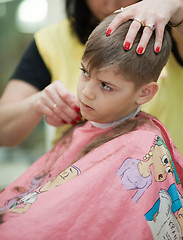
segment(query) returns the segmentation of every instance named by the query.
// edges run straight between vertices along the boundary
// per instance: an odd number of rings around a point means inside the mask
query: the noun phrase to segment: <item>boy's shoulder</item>
[[[113,139],[113,140],[106,144],[106,147],[110,145],[110,147],[113,146],[112,148],[119,148],[123,149],[124,156],[125,155],[129,155],[129,153],[132,155],[140,154],[140,155],[151,151],[151,149],[155,147],[157,144],[157,146],[161,146],[161,145],[165,146],[173,157],[174,154],[175,146],[166,128],[165,127],[159,120],[152,116],[143,112],[142,112],[136,116],[137,121],[137,125],[136,129]],[[138,122],[139,119],[139,124]]]
[[[138,117],[139,119],[144,120],[144,124],[140,125],[137,129],[135,133],[137,135],[141,135],[143,139],[152,136],[157,136],[162,139],[170,150],[171,154],[173,150],[171,150],[175,147],[173,141],[170,136],[167,129],[166,128],[157,118],[151,115],[144,112],[141,112]]]
[[[144,119],[144,124],[140,125],[140,127],[138,127],[138,131],[144,131],[151,132],[151,134],[154,134],[159,135],[166,138],[171,139],[170,135],[169,135],[168,131],[164,125],[155,117],[151,115],[144,112],[141,112],[138,116],[139,119]]]
[[[144,112],[139,113],[139,118],[144,118],[148,120],[136,130],[131,138],[135,139],[135,145],[142,145],[149,144],[149,139],[154,139],[152,146],[159,146],[163,145],[169,152],[173,160],[174,159],[183,169],[183,158],[176,147],[168,131],[164,125],[155,117]],[[139,138],[140,140],[141,138],[141,144],[140,142]],[[182,175],[181,173],[182,177],[183,179],[183,173]]]

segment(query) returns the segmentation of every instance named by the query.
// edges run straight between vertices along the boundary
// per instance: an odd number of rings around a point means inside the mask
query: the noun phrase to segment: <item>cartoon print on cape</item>
[[[182,240],[183,226],[183,198],[177,189],[175,183],[173,183],[169,188],[168,190],[162,189],[160,189],[159,193],[159,197],[158,199],[153,206],[145,215],[145,217],[149,225],[155,240],[164,239],[173,239]]]
[[[8,209],[18,201],[22,198],[24,197],[35,190],[36,189],[38,188],[45,178],[46,176],[46,174],[42,174],[44,175],[38,175],[34,176],[34,177],[31,182],[29,190],[27,192],[24,188],[18,187],[14,188],[22,193],[20,193],[20,194],[11,199],[7,201],[6,205],[0,208],[0,213],[1,213]]]
[[[170,173],[174,174],[176,183],[171,184],[168,189],[160,189],[159,194],[159,198],[153,206],[149,211],[145,213],[145,217],[147,221],[152,233],[155,240],[165,239],[169,240],[173,239],[182,240],[183,226],[183,198],[177,189],[175,184],[180,184],[180,180],[175,168],[174,163],[169,150],[167,146],[163,140],[158,136],[154,140],[152,145],[148,154],[146,154],[143,160],[136,159],[130,158],[125,159],[121,166],[116,173],[126,190],[136,190],[135,194],[133,195],[132,200],[136,203],[150,186],[154,178],[155,182],[164,182],[167,178]],[[152,174],[151,166],[153,166],[154,171],[154,176]]]
[[[137,190],[131,199],[135,202],[139,200],[144,193],[147,188],[152,184],[152,173],[150,167],[153,164],[154,172],[154,178],[156,182],[163,182],[167,178],[167,174],[171,173],[176,175],[175,176],[177,184],[179,184],[180,180],[176,172],[175,167],[168,148],[162,139],[157,135],[149,152],[144,158],[144,160],[129,158],[125,159],[125,160],[115,174],[120,177],[121,182],[127,190]]]
[[[22,194],[21,194],[17,196],[13,199],[8,202],[8,204],[4,207],[0,209],[0,213],[2,213],[5,209],[9,208],[7,206],[11,205],[10,206],[9,212],[20,213],[25,213],[36,200],[39,195],[56,187],[61,185],[71,179],[80,174],[82,174],[81,173],[80,169],[73,165],[70,167],[69,167],[57,175],[57,176],[50,180],[41,187],[40,188],[39,190],[35,191],[32,192],[28,191],[23,194],[24,195],[22,198]],[[14,200],[15,199],[19,199],[19,200],[15,202]],[[15,203],[13,204],[9,204],[13,202]]]

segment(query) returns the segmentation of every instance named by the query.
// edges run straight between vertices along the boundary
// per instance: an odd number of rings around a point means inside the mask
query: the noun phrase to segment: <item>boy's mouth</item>
[[[93,108],[86,104],[81,101],[80,104],[81,104],[80,108],[84,108],[83,109],[88,111],[95,110]]]

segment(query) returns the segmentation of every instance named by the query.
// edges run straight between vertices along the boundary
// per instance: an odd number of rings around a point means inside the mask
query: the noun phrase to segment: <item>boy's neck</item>
[[[128,115],[124,117],[123,118],[113,122],[107,123],[99,123],[92,121],[89,122],[95,127],[103,129],[113,127],[119,124],[128,119],[130,119],[136,116],[141,110],[141,106],[139,106],[135,111]]]

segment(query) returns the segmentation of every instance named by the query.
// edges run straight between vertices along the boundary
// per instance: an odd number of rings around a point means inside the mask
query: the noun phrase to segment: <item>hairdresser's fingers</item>
[[[36,110],[39,114],[47,115],[51,115],[53,114],[54,102],[52,100],[47,94],[45,90],[41,90],[43,91],[38,92],[36,95],[35,103],[34,103]]]
[[[131,24],[128,31],[123,44],[125,50],[129,50],[132,46],[138,32],[142,25],[142,23],[138,22],[140,21],[134,20]]]
[[[55,81],[55,82],[51,84],[43,90],[36,95],[35,105],[36,111],[40,114],[46,115],[46,117],[55,119],[53,124],[51,121],[52,125],[58,125],[59,123],[59,118],[60,120],[60,125],[64,123],[71,123],[75,124],[76,122],[81,120],[80,111],[77,105],[77,98],[73,95],[69,93],[65,87],[61,82]]]
[[[60,103],[64,102],[66,104],[72,109],[77,105],[77,100],[76,96],[75,96],[69,92],[63,83],[59,81],[55,81],[43,90],[45,93],[45,97],[52,100],[53,103],[57,104],[58,107]],[[74,110],[73,113],[75,113]]]
[[[165,28],[164,25],[157,25],[155,32],[155,38],[154,51],[157,53],[161,50],[163,38],[164,36],[164,32]]]
[[[45,119],[48,124],[53,126],[57,127],[63,124],[65,124],[64,120],[62,120],[56,116],[50,116],[52,117],[48,116],[45,116]]]
[[[62,82],[58,81],[56,81],[47,87],[46,87],[43,93],[42,100],[42,102],[50,108],[50,110],[62,120],[66,123],[69,123],[76,120],[79,121],[79,119],[81,119],[78,106],[77,105],[77,98],[73,94],[69,93],[65,86]]]
[[[129,11],[130,7],[126,8],[121,12],[122,13],[117,14],[109,25],[106,32],[106,35],[109,36],[123,23],[132,18],[133,14]]]
[[[64,98],[62,98],[55,90],[54,96],[50,96],[49,100],[47,100],[47,105],[51,111],[52,113],[52,114],[56,115],[61,119],[67,122],[73,121],[72,120],[72,119],[77,117],[77,114],[75,110],[71,108],[70,107],[67,103],[68,102],[65,102]]]
[[[60,86],[59,84],[57,88],[57,90],[56,88],[59,98],[61,99],[65,102],[74,114],[75,116],[75,113],[79,113],[80,111],[78,107],[78,102],[77,97],[69,92],[66,87],[63,83],[61,85],[59,81]]]
[[[145,23],[144,29],[142,34],[141,38],[137,47],[137,53],[139,54],[143,54],[151,37],[153,33],[154,30],[155,32],[155,39],[154,50],[157,54],[160,51],[162,44],[164,34],[165,24],[164,22],[160,23],[160,22],[157,24],[151,24]],[[149,22],[153,23],[156,20],[152,19]]]
[[[58,106],[55,107],[54,110],[53,110],[56,115],[61,119],[67,123],[72,123],[74,121],[81,121],[81,117],[80,114],[79,114],[75,111],[76,110],[71,108],[63,101],[59,103]]]
[[[36,104],[37,111],[42,114],[45,115],[49,115],[50,117],[53,113],[52,110],[49,106],[49,103],[48,102],[43,104],[42,101],[38,101]],[[50,103],[51,105],[51,102]]]
[[[59,116],[54,112],[57,106],[56,105],[51,99],[47,97],[45,102],[44,98],[45,96],[45,95],[42,91],[41,94],[42,95],[39,99],[36,104],[37,111],[42,114],[45,115],[46,119],[47,117],[53,120],[51,122],[50,124],[54,126],[58,126],[62,124],[63,124],[63,120],[62,117]],[[70,119],[67,120],[70,121]]]
[[[145,19],[144,22],[144,29],[141,38],[137,47],[137,53],[141,54],[144,53],[145,50],[149,41],[149,40],[153,33],[154,30],[155,32],[155,39],[154,50],[157,54],[160,51],[162,44],[164,33],[165,26],[167,22],[167,20],[166,18],[162,18],[158,16],[158,20],[154,15],[151,15],[151,17]]]
[[[80,114],[80,110],[77,104],[78,104],[76,96],[72,95],[74,94],[69,93],[64,84],[60,85],[60,83],[57,87],[57,93],[60,101],[56,100],[58,105],[58,108],[55,109],[55,112],[60,115],[61,113],[61,112],[66,114],[67,117],[69,117],[69,122],[74,121],[72,120],[77,120],[81,119]],[[68,119],[64,118],[64,120],[68,122]]]
[[[74,117],[74,119],[70,117],[68,113],[70,111],[66,108],[68,108],[68,105],[63,101],[58,105],[55,103],[49,98],[47,98],[47,101],[43,104],[41,101],[38,105],[38,107],[42,110],[40,110],[45,116],[48,123],[54,126],[57,126],[68,123],[75,124],[79,121],[81,121],[81,117],[80,114],[75,113],[76,117]],[[74,110],[73,110],[74,112],[76,111]]]
[[[140,40],[136,50],[138,54],[143,54],[149,41],[149,40],[151,37],[154,30],[153,29],[153,25],[152,28],[149,27],[145,25],[144,30],[143,28],[143,33]]]

